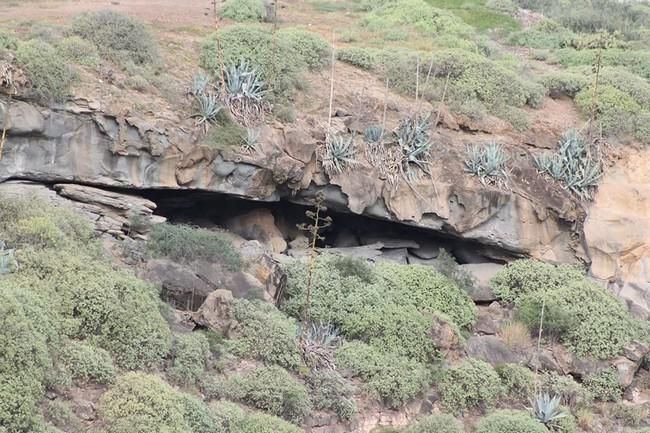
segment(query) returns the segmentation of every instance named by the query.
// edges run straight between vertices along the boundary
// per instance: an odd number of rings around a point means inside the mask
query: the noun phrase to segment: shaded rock
[[[322,253],[333,254],[355,257],[371,261],[375,261],[382,257],[383,257],[384,252],[381,250],[384,244],[378,243],[370,245],[365,245],[356,247],[344,248],[331,248],[319,249],[318,251]],[[306,250],[303,255],[307,254]]]
[[[490,281],[498,271],[502,269],[503,265],[492,263],[480,263],[478,264],[468,264],[460,265],[460,269],[461,269],[470,273],[474,280],[474,284],[469,293],[470,297],[476,302],[491,302],[497,300],[490,287]]]
[[[378,235],[374,233],[369,233],[361,235],[361,244],[366,245],[380,243],[382,244],[384,249],[417,249],[421,246],[416,241],[408,239],[402,239]]]
[[[144,270],[141,276],[147,280],[161,285],[162,289],[162,296],[167,302],[180,309],[193,311],[199,308],[209,294],[218,287],[208,279],[199,277],[196,272],[189,267],[168,259],[154,259],[148,261]]]
[[[242,215],[232,218],[225,223],[225,227],[248,240],[257,240],[268,247],[271,251],[277,253],[284,252],[287,248],[287,244],[283,237],[281,232],[275,224],[274,216],[269,209],[259,208]]]
[[[489,306],[479,306],[478,309],[477,319],[473,328],[475,333],[487,335],[496,335],[500,330],[506,321],[509,320],[508,311],[495,301]]]
[[[631,385],[638,370],[639,365],[625,357],[618,357],[612,361],[612,365],[617,373],[619,384],[624,390]]]
[[[360,245],[359,241],[353,231],[344,227],[343,229],[339,230],[332,244],[336,248],[342,248],[355,247]]]
[[[483,336],[473,336],[468,339],[465,346],[466,353],[469,357],[480,359],[494,366],[510,363],[519,363],[523,361],[523,357],[510,350],[501,340],[494,336],[489,335]]]
[[[198,325],[212,329],[225,336],[227,336],[234,319],[233,317],[232,306],[234,299],[232,294],[229,290],[217,289],[209,295],[201,306],[192,316],[193,321]]]
[[[650,354],[650,348],[647,344],[637,341],[633,341],[626,344],[623,348],[623,355],[630,360],[634,362],[642,363],[646,357]]]
[[[396,248],[392,249],[383,249],[379,258],[379,259],[384,260],[392,261],[404,265],[408,264],[408,253],[406,248]]]
[[[409,264],[413,264],[426,266],[430,266],[434,267],[437,265],[438,261],[437,259],[422,259],[409,253],[408,258],[408,260]]]
[[[460,348],[460,338],[456,331],[456,327],[449,323],[445,320],[437,316],[434,316],[432,326],[429,332],[429,335],[433,344],[437,348],[444,354],[444,359],[452,359],[458,357],[454,356],[452,352],[457,352]]]
[[[276,302],[281,296],[286,286],[287,277],[279,262],[271,255],[267,254],[257,241],[247,241],[241,248],[241,252],[242,256],[249,264],[247,271],[264,287],[264,299],[269,302]]]
[[[7,133],[14,135],[23,135],[40,133],[44,131],[45,125],[45,120],[41,112],[32,105],[21,101],[12,101],[9,107],[8,118],[8,128]]]
[[[420,259],[428,260],[437,258],[440,252],[441,247],[439,243],[430,240],[424,239],[419,239],[418,242],[419,246],[417,248],[411,247],[408,248],[409,253],[414,256]]]

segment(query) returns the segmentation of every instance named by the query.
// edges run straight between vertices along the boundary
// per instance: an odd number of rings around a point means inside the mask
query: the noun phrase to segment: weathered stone
[[[225,227],[248,240],[257,240],[264,244],[273,252],[284,252],[287,248],[287,244],[275,223],[274,217],[269,209],[259,208],[242,215],[232,218],[225,223]]]
[[[142,275],[143,278],[161,285],[163,290],[162,294],[165,300],[180,309],[189,310],[193,311],[199,308],[209,294],[217,288],[214,283],[205,278],[201,278],[189,265],[182,265],[172,260],[164,259],[154,259],[147,261],[145,270]]]
[[[420,259],[427,260],[434,259],[438,257],[441,248],[440,243],[433,241],[425,239],[418,239],[417,243],[419,244],[417,248],[413,247],[408,248],[410,254]]]
[[[442,352],[447,360],[455,358],[454,353],[460,350],[460,338],[456,331],[455,327],[440,317],[434,316],[432,326],[429,332],[429,335],[434,346]]]
[[[41,112],[32,105],[21,101],[12,101],[9,107],[8,118],[9,122],[7,133],[14,135],[20,135],[35,134],[43,132],[45,125],[45,120]]]
[[[408,264],[408,253],[406,248],[395,248],[391,249],[383,249],[379,258],[381,260],[386,260],[394,262],[405,265]]]
[[[481,302],[483,303],[495,301],[497,299],[490,287],[490,281],[503,266],[495,263],[482,263],[478,264],[468,264],[460,265],[460,269],[468,272],[474,279],[474,285],[469,291],[470,298],[476,302]]]
[[[194,321],[197,325],[207,327],[227,336],[233,323],[233,317],[232,306],[234,298],[232,294],[229,290],[219,289],[211,293],[206,299],[199,309],[192,316]]]
[[[634,379],[635,375],[638,370],[638,364],[624,357],[618,357],[612,361],[612,364],[617,373],[619,384],[624,389],[630,386]]]
[[[473,358],[480,359],[494,366],[510,363],[519,363],[523,361],[523,357],[509,349],[501,340],[494,336],[489,335],[483,336],[473,336],[468,339],[466,343],[465,348],[467,355]]]

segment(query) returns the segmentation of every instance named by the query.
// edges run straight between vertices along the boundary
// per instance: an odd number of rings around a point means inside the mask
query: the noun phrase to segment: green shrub
[[[610,85],[627,94],[638,104],[644,109],[650,109],[650,84],[648,80],[628,71],[622,67],[603,67],[600,72],[599,79],[600,84]]]
[[[46,400],[42,405],[42,411],[45,418],[52,424],[63,431],[80,431],[82,427],[81,421],[74,413],[68,402],[58,398],[54,400]],[[36,430],[40,432],[42,430]]]
[[[455,15],[442,9],[436,9],[423,0],[402,0],[398,2],[386,2],[382,5],[375,8],[361,20],[361,25],[371,31],[380,32],[390,28],[403,27],[416,30],[428,36],[433,36],[443,34],[451,34],[456,36],[470,38],[473,34],[472,28]]]
[[[641,406],[632,405],[626,402],[618,402],[610,408],[610,413],[612,417],[623,422],[625,426],[635,427],[640,425],[644,418],[648,417],[648,409]]]
[[[542,83],[551,97],[556,98],[563,95],[573,98],[579,92],[591,84],[589,79],[584,75],[576,72],[558,71],[545,74],[541,79]]]
[[[527,294],[565,286],[571,282],[581,281],[584,277],[583,273],[576,267],[569,265],[565,265],[555,266],[530,259],[514,261],[499,271],[491,281],[491,288],[497,297],[506,302],[515,302],[522,296]]]
[[[498,374],[490,365],[480,360],[468,359],[461,364],[444,370],[439,386],[442,403],[446,409],[453,413],[458,414],[471,409],[485,409],[493,407],[498,399],[505,393]]]
[[[486,0],[486,7],[505,14],[513,14],[517,12],[518,8],[516,4],[511,0]]]
[[[577,433],[578,429],[576,419],[566,408],[562,408],[566,416],[556,419],[550,422],[547,427],[551,432],[558,433]]]
[[[113,11],[104,11],[83,13],[75,17],[72,24],[72,32],[77,35],[94,43],[102,54],[106,55],[124,64],[128,59],[137,65],[152,64],[158,62],[159,58],[157,45],[154,38],[144,24],[135,19]]]
[[[207,361],[210,354],[210,349],[207,337],[203,334],[198,332],[187,334],[181,334],[176,337],[174,346],[172,350],[173,359],[173,363],[169,371],[170,377],[182,384],[194,384],[198,380],[205,370]]]
[[[177,225],[164,223],[154,225],[149,235],[147,247],[154,257],[166,257],[176,261],[186,262],[196,260],[204,260],[217,261],[232,270],[237,270],[241,265],[241,257],[239,253],[233,246],[229,238],[221,232],[184,225]]]
[[[239,149],[247,136],[247,130],[234,120],[226,110],[221,110],[216,116],[215,122],[211,126],[204,140],[204,144],[213,149],[222,150],[226,150]]]
[[[589,356],[601,359],[606,359],[618,354],[624,345],[638,336],[644,327],[630,316],[627,310],[616,297],[603,288],[588,282],[584,281],[571,283],[564,287],[554,288],[547,288],[545,292],[532,293],[521,299],[518,303],[523,306],[528,313],[530,325],[536,320],[538,324],[532,329],[538,328],[542,304],[545,298],[548,309],[549,318],[561,319],[559,327],[556,322],[549,322],[549,326],[560,328],[560,339],[571,350],[579,356]],[[568,327],[563,326],[568,322]]]
[[[31,40],[20,44],[16,52],[16,60],[21,65],[30,81],[34,93],[36,97],[43,101],[62,101],[68,94],[71,87],[75,82],[77,78],[76,74],[64,63],[61,60],[55,48],[45,42],[37,40]]]
[[[226,0],[223,5],[220,12],[220,16],[237,22],[254,21],[263,21],[266,17],[266,12],[263,0]]]
[[[622,396],[622,390],[618,380],[618,376],[616,372],[613,368],[608,368],[595,373],[586,375],[583,382],[584,387],[593,395],[596,400],[603,401],[618,401]]]
[[[43,384],[46,371],[51,365],[51,361],[47,348],[45,335],[39,332],[37,324],[33,319],[39,320],[32,315],[40,311],[28,312],[27,308],[39,308],[37,300],[31,304],[25,304],[14,289],[6,287],[0,283],[0,345],[1,349],[0,354],[0,425],[7,427],[10,433],[28,431],[37,424],[36,415],[36,404],[43,394],[44,390]],[[41,310],[42,318],[46,317],[45,310]]]
[[[636,119],[635,131],[634,134],[636,138],[645,144],[650,144],[650,111],[642,111],[637,114]]]
[[[296,86],[304,81],[300,77],[301,72],[309,67],[316,68],[326,63],[325,53],[329,51],[329,47],[325,47],[326,42],[319,37],[299,29],[290,29],[281,31],[275,40],[270,31],[256,26],[236,25],[227,27],[219,32],[219,38],[222,50],[223,62],[226,67],[244,60],[253,66],[260,75],[262,80],[280,100],[286,99]],[[222,66],[218,60],[216,43],[218,36],[214,34],[203,40],[200,63],[205,70],[218,71]],[[312,53],[311,49],[317,50]]]
[[[314,407],[319,410],[330,410],[336,413],[340,420],[345,421],[351,420],[357,412],[356,404],[353,398],[354,389],[353,385],[340,375],[337,371],[328,369],[322,370],[312,370],[307,378],[307,383],[309,387]]]
[[[551,20],[544,20],[532,27],[512,34],[509,39],[509,42],[514,45],[524,46],[529,48],[542,49],[548,49],[568,47],[575,36],[575,34],[558,23]]]
[[[602,50],[601,63],[602,66],[619,66],[624,67],[631,72],[644,78],[650,79],[650,50],[628,50],[617,48]],[[599,53],[598,49],[578,50],[567,48],[554,51],[554,56],[561,65],[568,66],[591,66],[597,63]]]
[[[108,352],[104,350],[82,342],[71,341],[62,351],[60,355],[60,360],[73,379],[81,381],[93,381],[100,384],[108,384],[113,382],[116,372],[111,358]]]
[[[579,383],[575,381],[573,377],[568,375],[564,376],[557,373],[548,371],[543,373],[541,386],[542,390],[552,396],[560,396],[564,404],[574,408],[588,405],[592,402],[593,398],[592,394]]]
[[[140,431],[153,433],[162,430],[176,433],[189,432],[184,417],[183,407],[179,404],[178,393],[166,383],[156,376],[143,373],[128,373],[118,378],[116,382],[102,397],[99,404],[99,411],[103,418],[110,424],[117,424],[118,430],[122,429],[130,423],[138,427],[128,431]]]
[[[18,48],[19,40],[13,32],[4,29],[0,31],[0,49],[16,50]]]
[[[378,399],[391,408],[398,408],[425,390],[431,379],[430,374],[425,365],[416,361],[392,353],[384,352],[372,346],[359,342],[349,342],[340,347],[337,352],[337,360],[340,367],[351,371],[352,375],[361,379],[364,383],[364,390],[372,397]]]
[[[336,51],[337,59],[343,62],[347,63],[364,70],[373,70],[377,65],[379,61],[379,56],[377,50],[369,48],[355,47],[340,48]]]
[[[628,94],[610,85],[598,86],[598,88],[595,100],[594,101],[592,89],[584,89],[576,95],[575,101],[579,109],[587,116],[593,112],[602,128],[604,133],[611,135],[615,135],[623,133],[630,133],[634,131],[635,123],[635,114],[642,110],[638,103]]]
[[[440,415],[430,415],[423,418],[415,423],[408,426],[404,431],[404,433],[464,433],[463,425],[455,418],[450,415],[442,414]]]
[[[430,341],[429,335],[434,313],[445,313],[457,326],[468,326],[474,319],[475,307],[465,292],[448,279],[430,268],[414,266],[403,266],[386,263],[372,267],[344,262],[333,256],[322,256],[317,260],[312,278],[313,286],[309,317],[318,322],[329,323],[339,328],[343,335],[349,338],[360,339],[371,344],[384,347],[389,351],[425,362],[436,358],[437,351]],[[297,318],[302,317],[305,299],[307,268],[304,263],[296,262],[287,268],[288,277],[286,299],[282,307],[287,313]]]
[[[232,330],[230,339],[226,341],[227,346],[231,352],[237,356],[261,360],[266,362],[280,365],[287,368],[294,369],[301,365],[301,359],[296,340],[296,325],[294,320],[285,316],[272,305],[261,301],[250,301],[242,299],[237,299],[234,304],[233,313],[237,323],[236,327]]]
[[[476,433],[549,433],[545,426],[530,416],[530,414],[524,411],[505,410],[501,410],[493,413],[482,419],[477,426]]]
[[[270,366],[243,373],[231,375],[222,380],[220,384],[212,389],[211,397],[224,398],[241,402],[274,415],[279,416],[293,423],[301,424],[312,408],[310,399],[307,390],[303,384],[293,377],[283,368],[276,366]]]
[[[330,46],[326,40],[317,33],[294,27],[281,29],[278,33],[277,37],[285,41],[290,46],[294,52],[302,58],[310,70],[320,70],[330,62],[331,54]]]
[[[515,364],[505,364],[496,367],[496,371],[499,376],[504,387],[507,392],[511,397],[524,401],[530,398],[533,393],[535,385],[535,376],[528,368]]]
[[[224,433],[302,433],[303,430],[292,424],[277,417],[263,413],[253,412],[247,412],[237,405],[231,402],[223,400],[211,404],[211,413],[218,421],[223,428]]]
[[[93,43],[85,40],[78,36],[70,36],[60,41],[56,46],[57,51],[62,58],[69,62],[85,66],[94,66],[98,65],[100,60],[97,48]]]
[[[376,266],[378,275],[386,281],[388,288],[401,298],[400,302],[407,302],[431,312],[440,312],[450,317],[457,326],[462,328],[470,326],[475,319],[476,311],[474,304],[464,291],[457,286],[449,279],[434,271],[429,267],[416,265],[408,266],[399,265],[391,262],[384,262]]]
[[[195,397],[188,394],[182,394],[178,396],[178,404],[183,412],[183,416],[185,421],[188,426],[191,433],[213,433],[216,431],[220,431],[221,426],[220,424],[214,415],[203,401]]]

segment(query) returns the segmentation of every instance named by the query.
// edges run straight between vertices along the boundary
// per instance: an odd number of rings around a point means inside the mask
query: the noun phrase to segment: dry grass
[[[516,321],[515,321],[504,324],[500,332],[500,337],[509,348],[515,351],[524,351],[533,347],[533,342],[528,329],[522,322]]]
[[[592,431],[595,419],[595,415],[590,409],[586,408],[580,408],[575,411],[575,415],[577,424],[581,431],[585,431],[588,432]]]

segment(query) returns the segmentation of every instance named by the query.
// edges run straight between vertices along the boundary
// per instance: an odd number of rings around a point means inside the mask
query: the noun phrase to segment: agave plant
[[[490,143],[484,146],[477,146],[468,147],[467,152],[468,157],[465,161],[466,171],[480,178],[482,182],[486,182],[487,180],[505,177],[507,175],[506,168],[508,157],[502,146],[495,143]]]
[[[198,109],[194,116],[196,120],[196,124],[199,126],[203,126],[206,131],[210,123],[215,122],[218,114],[223,108],[223,106],[215,94],[205,93],[197,96],[196,97]]]
[[[334,360],[334,353],[336,349],[342,341],[342,339],[337,328],[333,325],[320,323],[312,323],[306,326],[299,325],[297,331],[300,340],[300,344],[306,364],[314,368],[324,367],[333,369],[335,365]]]
[[[343,172],[348,168],[357,164],[358,162],[355,158],[357,151],[353,136],[347,137],[337,134],[328,134],[325,145],[325,151],[323,159],[323,167],[328,174],[339,174]]]
[[[423,172],[428,173],[427,164],[427,158],[428,152],[432,144],[429,132],[431,127],[431,113],[426,116],[415,115],[402,120],[394,133],[398,144],[402,151],[402,163],[404,171],[408,174],[410,170],[411,165],[417,165]]]
[[[243,140],[241,146],[241,151],[245,153],[253,153],[257,152],[257,148],[259,140],[261,133],[260,129],[256,128],[247,128],[246,135]]]
[[[225,85],[225,98],[232,113],[239,120],[246,125],[250,125],[259,121],[271,107],[265,99],[266,93],[266,83],[262,80],[261,75],[256,68],[249,64],[246,60],[242,59],[238,64],[233,64],[224,71]]]
[[[537,395],[532,401],[533,411],[534,415],[539,421],[545,425],[547,425],[551,423],[567,416],[566,412],[561,407],[561,400],[560,396],[551,397],[548,393],[543,393]]]
[[[208,75],[202,72],[198,72],[193,78],[190,89],[190,94],[196,97],[205,94],[209,85],[210,80]]]
[[[16,263],[13,250],[6,248],[4,241],[0,241],[0,275],[2,275],[10,273],[14,270]]]
[[[602,162],[590,153],[588,145],[577,130],[569,130],[563,136],[557,152],[553,154],[544,154],[534,157],[535,164],[540,173],[545,173],[563,183],[565,187],[581,197],[589,198],[589,189],[596,186],[603,173]]]
[[[371,126],[366,128],[364,132],[364,136],[367,142],[373,144],[378,143],[382,140],[384,132],[382,128],[377,126]]]

